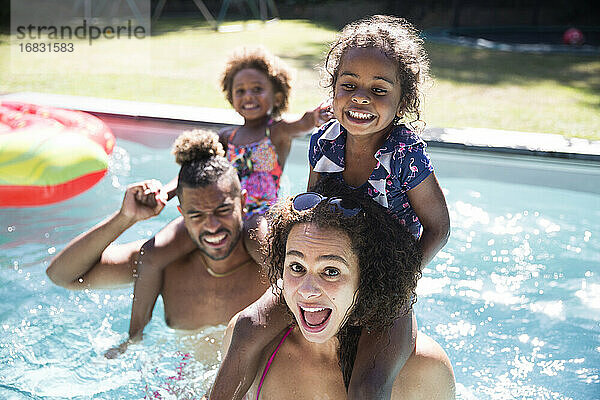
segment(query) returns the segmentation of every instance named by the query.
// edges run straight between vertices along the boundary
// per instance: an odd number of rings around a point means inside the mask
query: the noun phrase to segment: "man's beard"
[[[198,238],[194,240],[199,250],[209,258],[215,261],[223,260],[230,256],[240,239],[242,234],[241,229],[235,237],[231,233],[228,229],[221,229],[213,234],[217,234],[223,232],[227,233],[232,239],[229,248],[227,248],[225,255],[216,257],[208,252],[203,242],[203,237],[208,234],[201,234]]]

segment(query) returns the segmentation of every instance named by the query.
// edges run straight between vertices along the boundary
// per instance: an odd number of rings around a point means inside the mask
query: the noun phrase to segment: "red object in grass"
[[[581,45],[585,42],[585,37],[582,31],[576,28],[568,28],[564,33],[562,39],[564,44],[571,45]]]

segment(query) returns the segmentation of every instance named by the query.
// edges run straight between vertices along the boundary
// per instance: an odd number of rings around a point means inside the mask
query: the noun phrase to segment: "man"
[[[236,171],[223,156],[223,151],[214,133],[193,131],[182,134],[175,144],[175,152],[181,167],[178,179],[177,194],[186,229],[196,247],[193,251],[174,244],[176,220],[145,244],[143,240],[117,245],[113,243],[120,235],[137,222],[157,215],[164,207],[168,195],[157,181],[147,181],[131,185],[126,191],[121,209],[96,226],[73,240],[54,258],[46,272],[54,283],[70,289],[101,288],[136,282],[130,334],[130,341],[139,340],[144,327],[151,317],[154,304],[159,293],[163,296],[166,324],[175,329],[196,329],[203,326],[227,323],[231,317],[261,296],[268,287],[265,279],[261,279],[259,267],[247,250],[243,239],[243,210],[247,193],[242,190]],[[127,342],[107,353],[107,357],[113,357],[127,349]],[[152,267],[162,259],[173,260],[162,269]],[[245,242],[256,251],[257,245],[249,239]]]

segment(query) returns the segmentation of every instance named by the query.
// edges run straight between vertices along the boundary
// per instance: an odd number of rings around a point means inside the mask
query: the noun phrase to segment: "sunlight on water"
[[[600,214],[600,198],[596,195],[480,180],[450,178],[439,171],[438,176],[446,194],[452,223],[452,235],[447,245],[424,270],[417,289],[416,313],[420,330],[426,332],[441,344],[453,362],[459,399],[600,399]],[[107,177],[89,191],[64,203],[33,209],[0,210],[0,320],[0,399],[62,398],[83,399],[199,398],[211,387],[221,358],[220,349],[224,325],[186,334],[178,333],[165,325],[161,298],[157,303],[153,319],[145,330],[143,342],[131,346],[123,356],[109,361],[103,354],[126,339],[130,314],[132,288],[71,292],[54,286],[43,273],[51,258],[79,233],[89,228],[119,207],[125,186],[148,177],[166,182],[176,176],[177,169],[168,150],[151,149],[121,140],[113,153]],[[295,145],[283,178],[281,192],[289,195],[304,190],[306,183],[305,144]],[[176,204],[169,204],[158,218],[140,223],[118,239],[119,243],[150,236],[177,215]]]
[[[581,299],[582,303],[587,306],[596,309],[600,309],[600,284],[592,284],[588,285],[586,280],[581,280],[581,288],[575,292],[575,296]]]
[[[600,341],[600,314],[592,311],[597,307],[599,288],[600,245],[589,239],[600,230],[600,199],[596,196],[546,189],[471,180],[445,179],[441,175],[440,180],[445,189],[452,222],[452,234],[448,245],[424,271],[418,286],[419,299],[416,308],[420,329],[433,335],[445,348],[453,362],[458,384],[459,397],[465,399],[511,399],[515,398],[548,399],[600,399],[599,372],[600,358],[594,349]],[[548,201],[530,201],[544,196]],[[554,201],[562,198],[559,205]]]

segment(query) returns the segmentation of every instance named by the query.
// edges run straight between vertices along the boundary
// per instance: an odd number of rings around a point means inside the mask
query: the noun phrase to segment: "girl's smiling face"
[[[280,104],[280,100],[281,93],[274,93],[273,85],[264,73],[256,69],[249,68],[241,70],[235,74],[232,84],[232,97],[234,109],[247,120],[255,120],[271,114],[274,106]]]
[[[285,301],[294,315],[304,337],[310,342],[323,343],[334,337],[350,312],[353,305],[359,282],[359,271],[358,260],[352,248],[350,239],[346,233],[337,229],[323,229],[312,223],[300,223],[293,227],[288,236],[283,273],[283,290]]]
[[[398,114],[401,100],[401,86],[399,78],[397,65],[380,50],[376,48],[351,48],[341,58],[334,88],[333,105],[334,115],[350,135],[387,134],[387,130],[393,122],[394,118]]]

